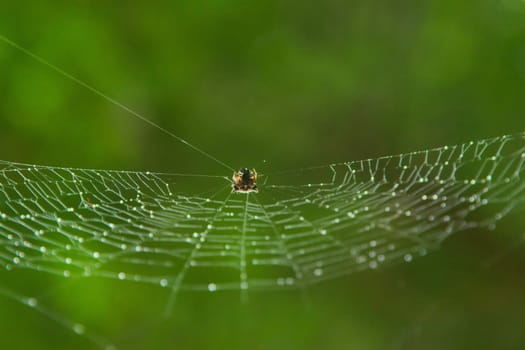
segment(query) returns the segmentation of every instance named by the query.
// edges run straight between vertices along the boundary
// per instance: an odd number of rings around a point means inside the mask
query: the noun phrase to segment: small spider
[[[250,170],[246,168],[243,168],[238,171],[234,173],[232,178],[233,184],[232,192],[242,193],[259,192],[256,184],[257,178],[257,173],[254,169]]]

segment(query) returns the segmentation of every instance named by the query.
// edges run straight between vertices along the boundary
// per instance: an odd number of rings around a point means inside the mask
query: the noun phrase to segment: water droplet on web
[[[412,255],[410,254],[405,254],[404,257],[404,261],[409,262],[413,261],[412,260]]]
[[[209,283],[208,286],[208,290],[211,292],[213,292],[217,290],[217,287],[215,283]],[[245,289],[247,288],[242,288]]]
[[[120,272],[118,275],[118,277],[120,280],[124,280],[126,278],[126,274],[124,272]]]
[[[314,275],[317,276],[321,276],[323,274],[323,270],[319,268],[318,268],[314,270]]]
[[[81,324],[80,324],[76,323],[78,324],[74,324],[72,328],[75,333],[79,334],[83,334],[85,331],[85,327]]]
[[[35,307],[38,303],[36,299],[34,298],[29,298],[26,300],[26,304],[31,307]]]

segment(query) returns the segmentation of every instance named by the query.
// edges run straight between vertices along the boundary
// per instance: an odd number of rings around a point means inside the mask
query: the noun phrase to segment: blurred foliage
[[[520,0],[434,1],[265,1],[255,2],[216,0],[135,2],[53,1],[18,0],[2,4],[0,33],[234,167],[247,166],[265,172],[393,154],[523,131],[525,78],[525,2]],[[172,319],[161,316],[168,296],[145,286],[122,289],[122,283],[103,281],[61,281],[35,273],[14,283],[22,293],[44,290],[40,296],[57,312],[83,321],[95,331],[108,335],[125,349],[204,348],[311,349],[325,348],[386,349],[467,349],[520,348],[525,342],[520,323],[525,310],[522,256],[514,252],[494,266],[482,267],[493,256],[507,251],[509,244],[480,231],[454,238],[439,252],[412,265],[364,273],[312,288],[310,302],[304,303],[299,294],[273,293],[254,295],[248,305],[240,305],[238,295],[207,296],[189,293],[180,296]],[[103,99],[8,46],[0,42],[0,158],[11,161],[64,166],[230,175],[225,169]],[[19,304],[0,298],[0,325],[10,348],[90,348],[94,345]],[[519,219],[513,218],[500,229],[518,234]]]

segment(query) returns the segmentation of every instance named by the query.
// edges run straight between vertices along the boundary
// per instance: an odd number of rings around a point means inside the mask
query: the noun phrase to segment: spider
[[[256,184],[257,178],[257,173],[254,169],[250,170],[247,168],[243,168],[238,171],[234,173],[232,178],[233,184],[232,192],[240,193],[259,192]]]

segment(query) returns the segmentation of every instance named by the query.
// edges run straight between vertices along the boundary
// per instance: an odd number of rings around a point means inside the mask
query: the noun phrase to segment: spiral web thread
[[[156,284],[176,292],[180,290],[203,290],[212,291],[238,289],[244,294],[251,290],[303,287],[323,280],[399,262],[408,262],[438,247],[443,240],[455,232],[480,227],[493,229],[497,221],[525,200],[524,164],[525,160],[525,135],[520,134],[405,154],[270,175],[258,194],[235,194],[222,177],[213,178],[137,172],[76,169],[0,162],[0,266],[14,273],[19,269],[29,269],[74,278],[100,277]],[[216,185],[218,192],[190,196],[183,179],[193,181],[197,189]]]

